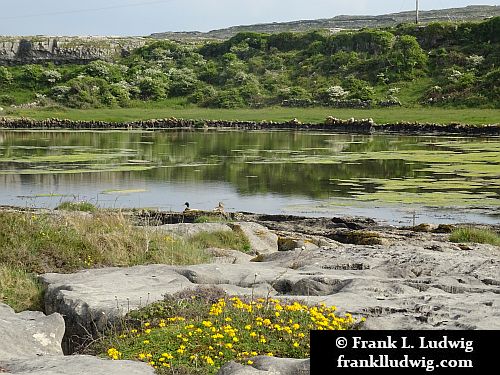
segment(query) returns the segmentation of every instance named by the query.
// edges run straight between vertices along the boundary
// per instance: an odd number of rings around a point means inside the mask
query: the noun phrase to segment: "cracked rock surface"
[[[68,331],[77,334],[80,325],[89,330],[101,330],[131,310],[184,290],[205,286],[216,285],[232,295],[257,295],[299,299],[311,303],[321,302],[337,306],[340,311],[367,318],[365,329],[500,329],[500,263],[498,246],[473,244],[468,251],[445,240],[447,235],[394,230],[385,230],[381,235],[384,241],[379,245],[359,245],[339,243],[323,235],[315,237],[309,227],[309,241],[321,243],[321,247],[300,248],[284,251],[267,252],[254,259],[258,262],[243,258],[234,263],[228,262],[186,266],[151,265],[126,268],[111,268],[87,270],[68,275],[46,274],[40,278],[46,286],[45,304],[47,312],[59,312],[65,316]]]

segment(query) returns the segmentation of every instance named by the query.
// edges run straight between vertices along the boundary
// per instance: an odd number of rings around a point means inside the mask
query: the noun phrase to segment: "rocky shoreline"
[[[251,121],[198,120],[191,120],[171,118],[126,122],[92,121],[78,121],[63,119],[55,119],[36,120],[28,118],[11,118],[1,117],[0,122],[0,129],[31,130],[111,130],[150,130],[183,129],[189,130],[204,129],[261,130],[323,131],[359,134],[388,133],[413,134],[452,134],[471,135],[500,136],[500,124],[478,125],[471,125],[455,123],[447,124],[401,122],[389,124],[377,124],[371,119],[352,119],[345,120],[329,117],[322,123],[302,123],[296,119],[284,122],[264,121],[259,122]]]
[[[229,295],[270,297],[287,300],[297,299],[312,304],[323,303],[337,306],[339,311],[368,319],[362,329],[500,329],[500,248],[492,245],[478,244],[461,245],[449,242],[448,237],[453,225],[406,227],[381,226],[372,219],[344,217],[328,218],[313,218],[245,213],[231,213],[225,223],[196,223],[194,219],[206,212],[180,213],[133,210],[125,213],[135,220],[137,230],[156,230],[172,236],[186,236],[205,231],[243,231],[252,246],[248,254],[228,249],[206,249],[214,256],[211,263],[185,266],[149,265],[88,269],[70,274],[47,273],[39,276],[44,288],[44,312],[26,312],[15,314],[8,306],[0,304],[0,335],[13,339],[0,342],[0,371],[16,374],[70,374],[81,368],[82,373],[103,374],[153,374],[152,368],[143,363],[126,361],[108,361],[81,355],[63,356],[60,347],[62,341],[66,354],[72,354],[71,339],[105,331],[131,310],[198,287],[218,287]],[[218,372],[224,375],[309,373],[309,360],[255,357],[251,366],[230,362]]]

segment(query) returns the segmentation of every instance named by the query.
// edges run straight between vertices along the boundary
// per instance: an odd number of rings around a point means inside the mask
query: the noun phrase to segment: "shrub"
[[[70,80],[64,85],[55,86],[50,92],[52,98],[70,107],[79,108],[94,108],[115,103],[116,99],[111,92],[111,87],[104,79],[85,76],[80,76]]]
[[[123,79],[124,74],[126,73],[128,68],[123,65],[115,64],[99,60],[95,60],[97,61],[93,61],[86,66],[84,71],[86,75],[97,78],[101,78],[109,82],[118,82]]]
[[[188,98],[189,102],[196,103],[203,107],[209,107],[214,100],[214,98],[217,94],[216,89],[211,85],[202,85],[196,89]]]
[[[141,98],[146,99],[158,100],[166,98],[167,96],[168,85],[165,81],[159,78],[154,78],[147,76],[139,79],[137,83]]]
[[[20,79],[21,78],[20,84],[25,87],[33,89],[36,89],[43,80],[42,80],[44,70],[41,66],[37,65],[24,65],[21,69]]]
[[[42,80],[43,78],[44,83],[51,85],[52,85],[61,80],[62,76],[57,70],[45,70],[42,75]]]
[[[325,96],[327,101],[331,101],[336,100],[343,99],[349,95],[349,91],[344,90],[341,85],[335,85],[337,86],[332,86],[328,87],[325,91]]]
[[[395,79],[410,79],[414,78],[419,70],[427,69],[427,56],[424,50],[420,46],[415,37],[409,35],[405,35],[397,38],[391,51],[389,58],[389,63],[391,67],[390,72],[394,75]]]
[[[243,99],[240,95],[239,89],[232,88],[232,89],[217,91],[213,97],[207,98],[204,103],[207,107],[224,108],[234,108],[243,107],[245,103]]]
[[[199,82],[197,77],[194,71],[188,68],[184,68],[180,69],[173,68],[169,70],[168,75],[170,82],[169,92],[170,96],[184,96],[189,95],[195,91],[197,87]]]
[[[2,95],[0,95],[0,104],[7,105],[11,105],[15,103],[16,101],[14,97],[10,95],[6,94]]]
[[[110,87],[110,92],[116,100],[119,105],[123,107],[127,106],[130,103],[131,93],[130,94],[131,86],[126,81],[122,81],[120,82],[111,84]]]
[[[0,86],[6,86],[10,85],[13,81],[13,77],[11,73],[6,67],[0,66]]]

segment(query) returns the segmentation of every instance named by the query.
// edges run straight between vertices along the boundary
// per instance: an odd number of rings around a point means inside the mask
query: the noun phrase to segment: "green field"
[[[452,123],[475,124],[491,124],[500,123],[500,109],[458,109],[419,107],[415,108],[359,109],[337,109],[321,107],[317,108],[292,108],[274,107],[258,109],[212,109],[186,105],[185,106],[168,101],[153,103],[142,103],[138,106],[125,108],[73,109],[22,109],[8,110],[6,117],[27,117],[40,120],[51,118],[67,119],[79,121],[101,121],[122,122],[173,117],[187,119],[262,121],[285,121],[296,118],[305,123],[316,123],[323,122],[327,116],[333,116],[338,118],[347,119],[352,117],[357,119],[373,118],[377,124],[402,122],[436,123],[445,124]]]

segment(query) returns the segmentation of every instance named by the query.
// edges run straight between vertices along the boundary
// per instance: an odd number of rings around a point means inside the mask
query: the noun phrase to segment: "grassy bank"
[[[337,109],[321,107],[315,108],[294,108],[274,107],[258,109],[210,109],[176,103],[168,101],[153,103],[140,103],[128,108],[70,109],[53,108],[49,109],[9,109],[3,113],[9,117],[27,117],[39,120],[53,118],[68,119],[78,121],[99,121],[122,122],[172,117],[188,119],[263,121],[287,121],[297,117],[301,122],[316,123],[322,122],[329,116],[345,119],[353,117],[357,119],[373,118],[377,124],[402,122],[436,123],[445,124],[452,123],[475,124],[492,124],[500,122],[500,109],[460,109],[424,107],[408,108],[347,109]]]
[[[118,212],[96,210],[92,213],[67,211],[59,213],[41,214],[26,212],[0,212],[0,301],[9,304],[18,311],[40,308],[41,290],[36,280],[36,275],[48,272],[68,273],[84,269],[112,266],[131,266],[143,264],[170,264],[175,265],[203,263],[210,261],[210,256],[203,250],[209,247],[218,247],[245,251],[248,247],[248,242],[242,233],[230,232],[201,233],[186,239],[179,239],[156,229],[141,230],[134,226],[130,219]]]

